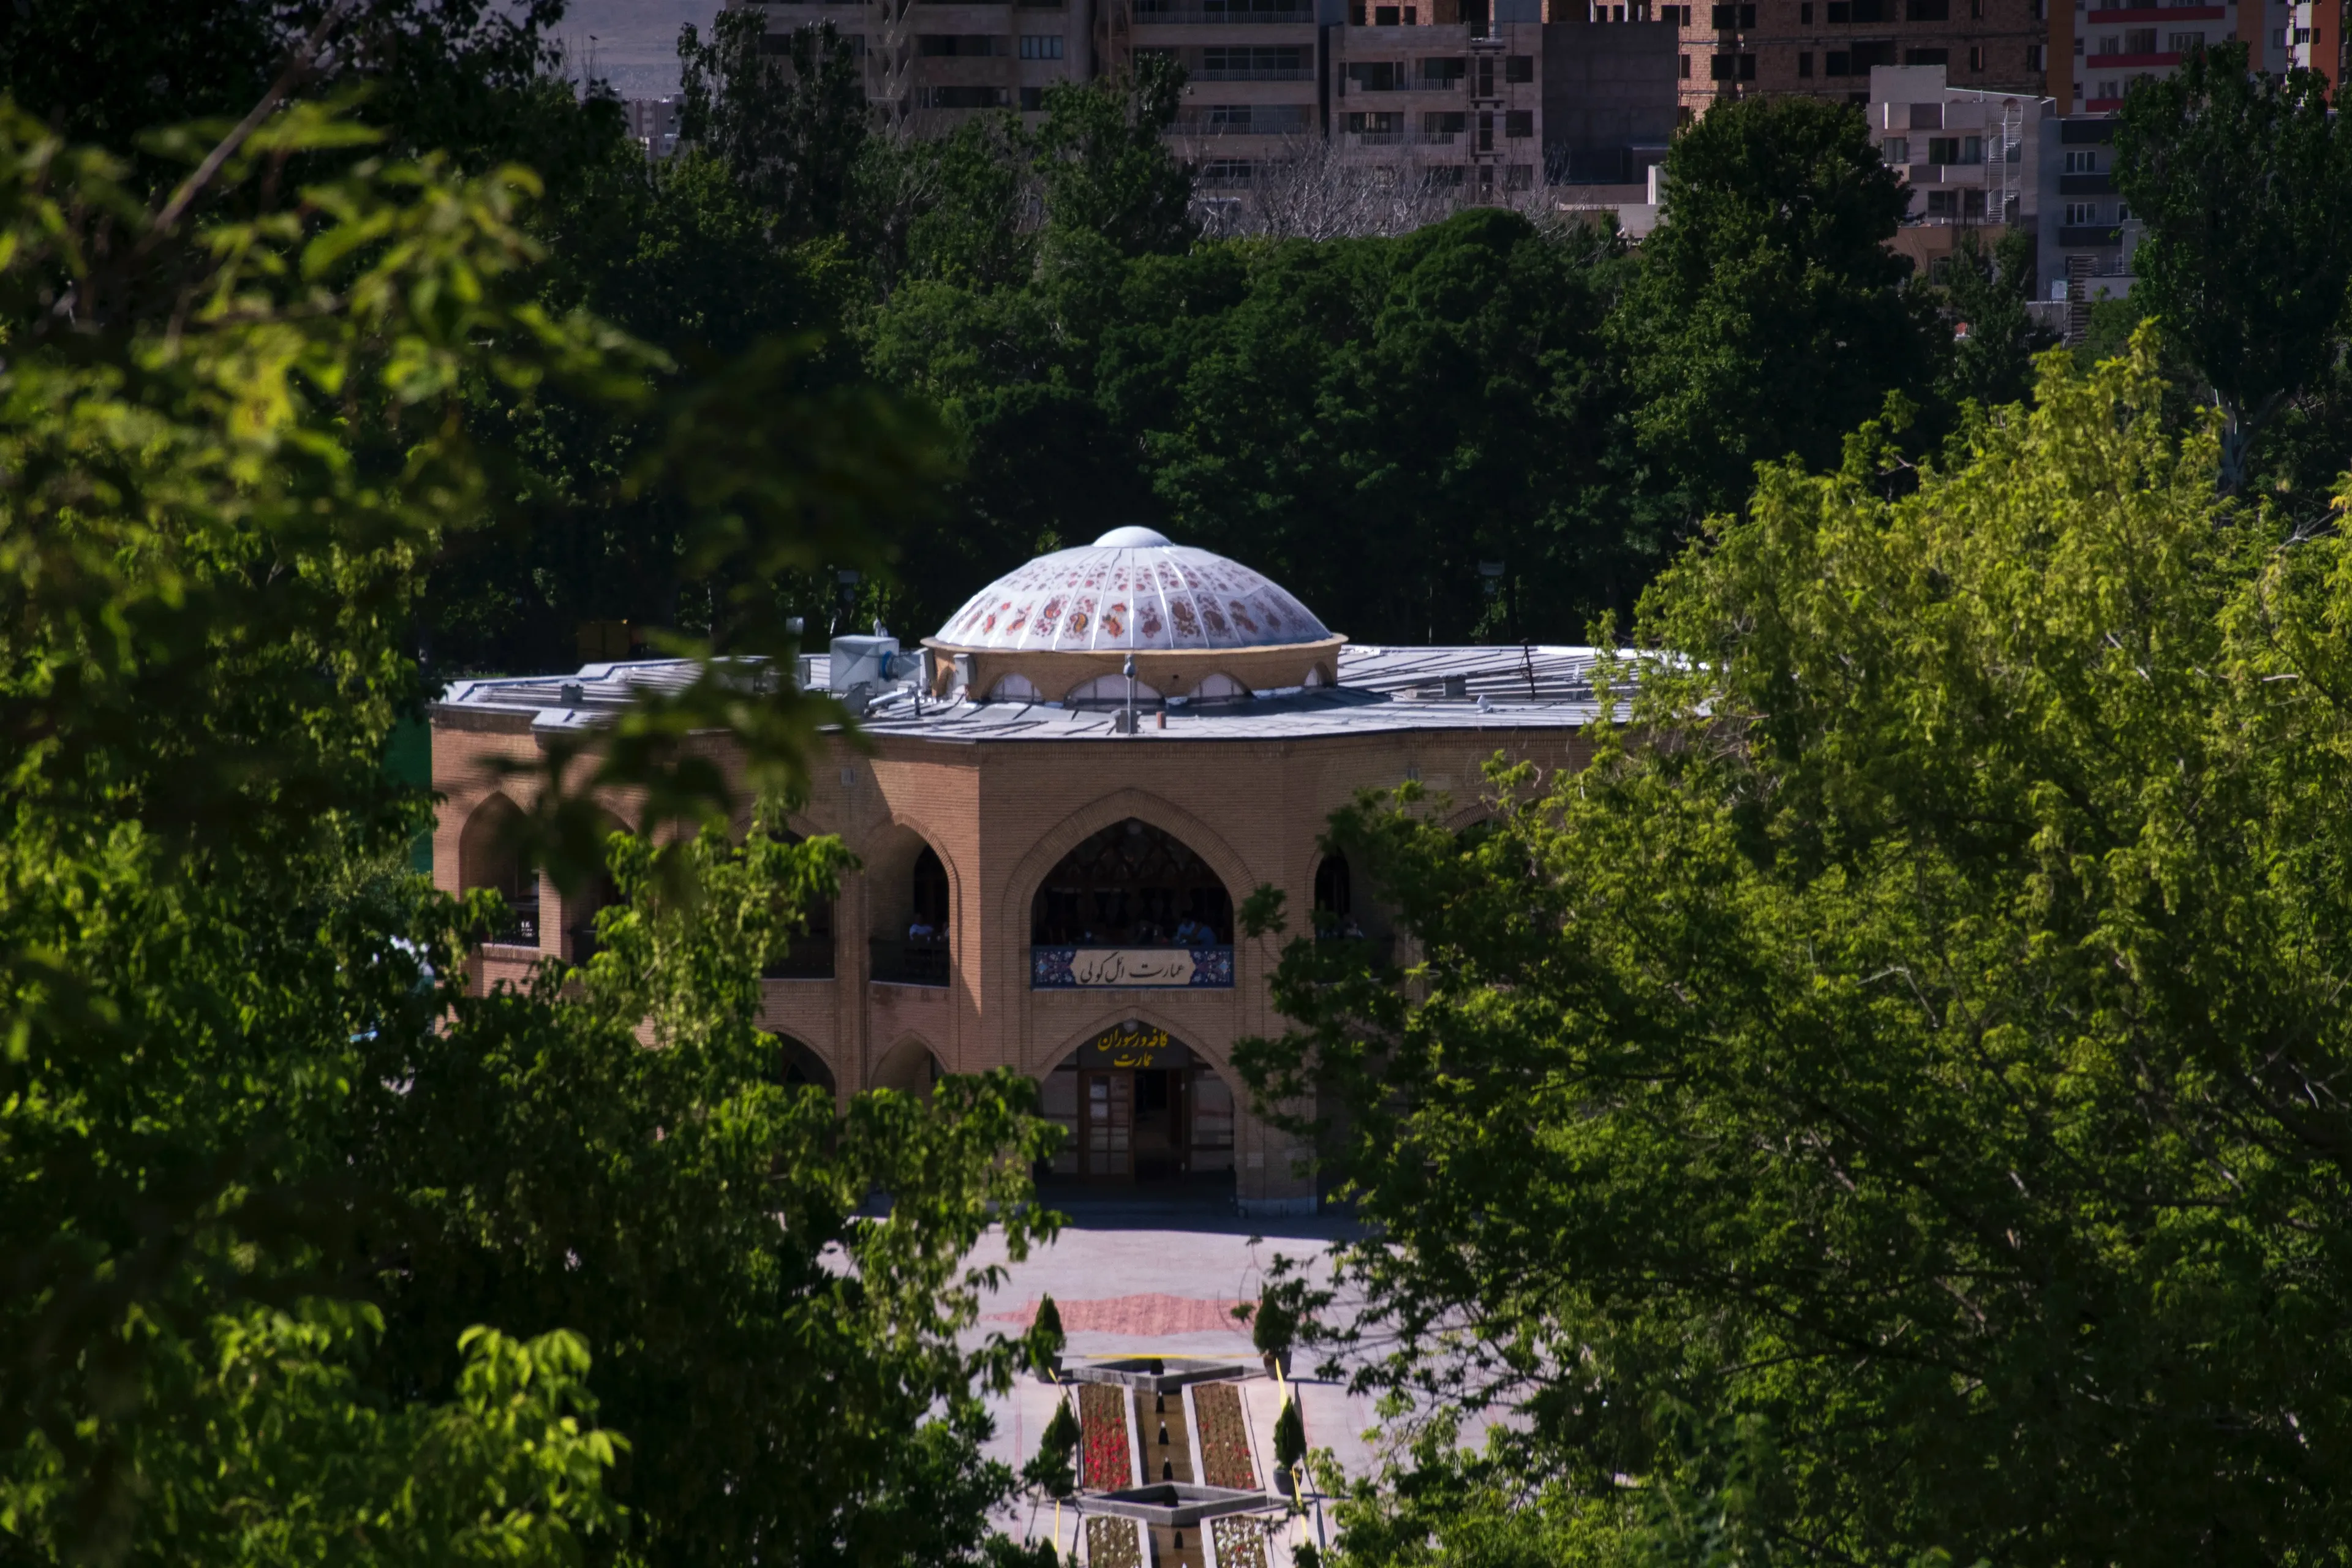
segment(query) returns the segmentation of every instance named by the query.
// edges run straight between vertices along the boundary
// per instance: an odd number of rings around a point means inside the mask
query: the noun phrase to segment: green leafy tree
[[[1370,1305],[1351,1329],[1374,1388],[1511,1412],[1458,1496],[1552,1497],[1565,1522],[1624,1500],[1623,1477],[1728,1494],[1729,1449],[1682,1457],[1654,1413],[1679,1401],[1698,1434],[1755,1430],[1777,1458],[1741,1483],[1740,1531],[1804,1560],[1903,1561],[1934,1550],[2018,1564],[2094,1564],[2179,1553],[2247,1564],[2325,1558],[2348,1529],[2336,1472],[2352,1437],[2352,1372],[2333,1326],[2352,1300],[2345,1224],[2351,1043],[2336,995],[2352,963],[2352,819],[2345,816],[2347,547],[2219,496],[2212,433],[2174,434],[2148,336],[2086,379],[2049,355],[2032,409],[2006,408],[1969,428],[1959,464],[1886,500],[1885,433],[1864,431],[1836,474],[1770,468],[1750,507],[1675,565],[1645,602],[1631,723],[1599,730],[1591,765],[1546,784],[1498,766],[1490,822],[1457,836],[1412,791],[1343,812],[1332,831],[1425,955],[1410,989],[1349,971],[1302,941],[1286,952],[1276,994],[1301,1027],[1243,1058],[1269,1101],[1320,1094],[1329,1176],[1354,1183],[1372,1237],[1346,1249],[1337,1288]]]
[[[1274,1453],[1283,1491],[1296,1495],[1297,1483],[1297,1467],[1305,1460],[1307,1452],[1302,1418],[1294,1395],[1285,1400],[1276,1416],[1272,1436]]]
[[[2255,445],[2272,421],[2298,398],[2317,390],[2342,355],[2347,289],[2352,283],[2352,136],[2330,107],[2324,76],[2299,68],[2276,77],[2250,69],[2245,45],[2232,42],[2189,53],[2178,72],[2133,84],[2116,127],[2116,184],[2147,232],[2134,256],[2134,302],[2158,319],[2204,382],[2224,420],[2221,461],[2224,489],[2242,489],[2253,473]],[[2322,479],[2340,468],[2340,452],[2323,458]]]
[[[1055,1411],[1041,1436],[1038,1450],[1023,1472],[1025,1482],[1049,1497],[1066,1500],[1074,1494],[1077,1486],[1074,1461],[1081,1436],[1080,1426],[1066,1397],[1056,1405]]]
[[[1169,54],[1139,54],[1128,75],[1103,84],[1059,83],[1045,90],[1045,118],[1034,137],[1049,241],[1085,249],[1071,260],[1086,265],[1097,246],[1120,258],[1181,252],[1195,239],[1199,227],[1191,216],[1192,176],[1167,144],[1165,134],[1175,122],[1185,79],[1182,68]]]
[[[1906,285],[1910,263],[1887,248],[1908,202],[1908,190],[1880,157],[1862,119],[1843,105],[1811,98],[1767,96],[1720,105],[1675,138],[1664,166],[1664,210],[1611,323],[1638,403],[1633,425],[1641,447],[1687,496],[1687,517],[1737,508],[1753,487],[1756,464],[1792,457],[1816,469],[1835,466],[1845,437],[1898,391],[1923,401],[1937,364],[1925,301]]]
[[[723,10],[714,18],[707,43],[690,23],[682,29],[677,47],[681,73],[680,140],[724,163],[746,195],[765,210],[780,238],[799,240],[839,232],[868,133],[862,73],[846,39],[827,21],[793,28],[783,57],[766,54],[767,17],[763,9]]]
[[[961,1258],[992,1217],[1022,1247],[1045,1230],[1024,1176],[1045,1137],[1012,1079],[955,1079],[929,1101],[867,1096],[845,1115],[778,1085],[777,1045],[758,1030],[758,970],[845,862],[838,846],[675,833],[667,848],[602,833],[596,792],[628,789],[656,832],[728,822],[735,800],[685,739],[732,732],[757,791],[790,790],[831,708],[793,689],[753,690],[713,655],[788,647],[772,584],[828,558],[861,558],[938,477],[919,425],[869,390],[795,393],[791,359],[756,354],[680,383],[664,355],[597,319],[536,301],[530,174],[370,155],[374,132],[299,100],[213,138],[168,131],[149,145],[192,174],[159,205],[126,163],[0,110],[0,1539],[26,1562],[950,1562],[989,1554],[986,1521],[1013,1477],[981,1457],[980,1391],[1012,1376],[1028,1345],[963,1342],[987,1278]],[[405,637],[436,552],[508,502],[518,464],[469,414],[489,399],[523,411],[549,388],[649,428],[633,478],[675,485],[685,571],[723,616],[723,635],[683,639],[706,678],[620,715],[592,746],[556,746],[522,846],[567,885],[609,873],[628,900],[604,912],[594,962],[485,997],[467,994],[468,935],[499,914],[493,896],[450,901],[404,871],[431,802],[383,768],[388,734],[425,696]],[[893,1195],[890,1222],[858,1217],[876,1187]]]
[[[1941,316],[1958,338],[1944,371],[1941,392],[1952,403],[1973,401],[1986,407],[2021,401],[2032,392],[2034,356],[2056,344],[2057,335],[2036,323],[2027,308],[2035,288],[2035,237],[2021,228],[2004,235],[1988,255],[1972,232],[1964,235],[1939,282]]]

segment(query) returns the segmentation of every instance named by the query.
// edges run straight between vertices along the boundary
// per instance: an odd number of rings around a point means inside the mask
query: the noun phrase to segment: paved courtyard
[[[1051,1294],[1066,1326],[1067,1359],[1134,1355],[1239,1362],[1258,1369],[1246,1326],[1230,1317],[1234,1303],[1254,1301],[1277,1255],[1310,1262],[1316,1278],[1328,1278],[1326,1258],[1331,1241],[1354,1234],[1349,1221],[1328,1215],[1244,1220],[1196,1201],[1069,1198],[1056,1193],[1048,1198],[1072,1218],[1056,1242],[1019,1263],[1007,1262],[1000,1239],[992,1235],[974,1255],[974,1263],[1004,1263],[1009,1277],[983,1309],[975,1335],[1017,1332],[1029,1321],[1040,1296]],[[1370,1403],[1310,1376],[1295,1384],[1310,1447],[1329,1450],[1346,1474],[1369,1474],[1375,1458],[1365,1434],[1376,1425]],[[1024,1379],[1009,1398],[996,1402],[992,1457],[1015,1466],[1026,1460],[1064,1391],[1036,1379]],[[1271,1431],[1282,1395],[1274,1381],[1260,1374],[1240,1386],[1261,1478],[1272,1471]],[[1024,1507],[1005,1523],[1016,1535],[1041,1540],[1056,1525],[1053,1510]],[[1276,1532],[1271,1543],[1279,1565],[1295,1542],[1314,1539],[1318,1520],[1310,1516]],[[1066,1510],[1059,1520],[1059,1542],[1066,1553],[1078,1545],[1076,1521]]]

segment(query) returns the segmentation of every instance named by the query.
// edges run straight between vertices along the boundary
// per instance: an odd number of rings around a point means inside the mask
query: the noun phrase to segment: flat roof
[[[1287,741],[1407,731],[1576,730],[1594,722],[1601,710],[1591,682],[1602,653],[1591,647],[1546,645],[1401,647],[1348,645],[1339,652],[1338,686],[1267,693],[1241,700],[1167,704],[1165,728],[1156,721],[1161,705],[1151,704],[1139,733],[1159,741]],[[452,683],[436,710],[530,715],[532,728],[591,729],[628,705],[639,691],[678,690],[693,681],[698,667],[690,661],[666,659],[591,664],[570,675],[467,679]],[[866,733],[949,742],[1071,741],[1116,738],[1113,706],[1020,701],[916,701],[909,688],[886,692],[858,721]],[[764,661],[744,661],[747,679],[766,679]],[[1461,695],[1448,695],[1447,681],[1459,678]],[[1615,657],[1631,662],[1641,656],[1621,649]],[[1614,706],[1621,719],[1629,706],[1621,698]]]

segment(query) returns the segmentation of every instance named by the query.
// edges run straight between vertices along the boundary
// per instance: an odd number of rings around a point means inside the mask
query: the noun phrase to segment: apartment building
[[[1335,30],[1328,80],[1334,142],[1344,157],[1390,169],[1418,185],[1457,188],[1482,195],[1530,190],[1543,179],[1544,30],[1535,0],[1499,0],[1494,14],[1463,18],[1455,0],[1434,0],[1425,5],[1353,5],[1348,24]]]
[[[2077,0],[2070,6],[2053,3],[2050,14],[2051,58],[2073,62],[2071,69],[2053,70],[2049,89],[2060,115],[2110,112],[2120,107],[2123,93],[2136,79],[2168,76],[2193,48],[2234,38],[2246,44],[2256,69],[2281,72],[2294,60],[2298,8],[2284,0],[2233,0],[2219,5],[2113,5]]]
[[[764,5],[772,52],[786,53],[793,31],[828,22],[849,42],[865,68],[867,100],[919,132],[940,132],[978,111],[1040,110],[1045,88],[1057,81],[1087,79],[1096,72],[1097,18],[1094,0],[866,0],[847,4],[820,0],[786,0]],[[758,0],[726,0],[730,10]]]
[[[1313,0],[1100,0],[1105,68],[1116,71],[1131,58],[1158,54],[1182,65],[1188,80],[1172,137],[1211,185],[1244,183],[1261,161],[1291,155],[1301,142],[1319,139],[1324,132],[1320,81],[1326,28]]]
[[[1729,4],[1660,4],[1654,0],[1593,0],[1585,7],[1592,22],[1616,25],[1664,21],[1678,31],[1679,117],[1686,122],[1719,101],[1761,93],[1817,95],[1861,105],[1869,101],[1871,73],[1881,66],[1945,67],[1955,84],[1993,92],[2042,92],[2051,31],[2041,8],[2058,0],[1735,0]],[[1556,20],[1563,5],[1579,0],[1553,0]]]
[[[622,105],[628,134],[644,149],[649,160],[667,159],[677,151],[679,100],[675,96],[625,100]]]

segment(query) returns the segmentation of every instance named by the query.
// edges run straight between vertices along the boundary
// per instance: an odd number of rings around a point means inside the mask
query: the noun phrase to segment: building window
[[[2124,34],[2124,54],[2134,56],[2152,55],[2158,52],[2158,32],[2153,28],[2129,30]]]
[[[1799,18],[1801,26],[1811,26],[1813,19],[1813,7],[1811,0],[1801,0],[1799,8],[1800,15]]]
[[[1906,18],[1911,22],[1932,21],[1940,22],[1949,20],[1949,0],[1906,0]]]
[[[1381,26],[1394,26],[1400,25],[1401,14],[1400,7],[1393,5],[1378,5],[1373,8],[1374,25]]]
[[[1019,107],[1022,111],[1028,112],[1042,111],[1042,105],[1043,87],[1024,87],[1019,89]]]
[[[1737,65],[1737,57],[1730,54],[1718,53],[1710,58],[1710,79],[1716,81],[1727,81],[1735,79]]]
[[[1533,110],[1507,110],[1505,116],[1505,134],[1507,139],[1526,139],[1534,136]]]
[[[1059,60],[1064,58],[1064,38],[1057,35],[1034,35],[1021,37],[1019,58],[1031,60]]]
[[[1476,150],[1481,153],[1488,153],[1493,150],[1495,116],[1490,112],[1481,112],[1477,118],[1476,137]]]
[[[1971,46],[1968,52],[1968,69],[1972,73],[1982,73],[1985,68],[1985,51],[1983,46]]]
[[[1830,77],[1845,77],[1853,74],[1850,51],[1826,51],[1824,58],[1824,75]]]
[[[1942,47],[1910,48],[1905,51],[1904,63],[1907,66],[1948,66],[1949,50]]]
[[[1745,53],[1738,56],[1738,80],[1748,81],[1756,79],[1758,68],[1758,56],[1751,53]]]
[[[2063,155],[2063,173],[2070,174],[2096,173],[2096,153],[2095,150],[2067,151]]]
[[[2084,226],[2097,224],[2097,205],[2089,203],[2071,203],[2064,205],[2063,218],[2065,226]]]
[[[2168,49],[2173,52],[2185,54],[2196,51],[2204,46],[2204,35],[2200,32],[2177,33],[2170,36],[2168,41]]]
[[[1813,74],[1813,57],[1811,51],[1800,51],[1796,58],[1796,74],[1801,79],[1810,79]]]
[[[1346,68],[1346,78],[1350,87],[1357,91],[1374,92],[1406,90],[1408,85],[1408,67],[1402,60],[1350,63]]]
[[[1952,190],[1932,190],[1927,193],[1927,214],[1931,218],[1953,218],[1958,216],[1958,192]]]
[[[2132,212],[2127,203],[2118,203],[2116,210],[2116,219],[2118,223],[2129,222],[2132,218]]]
[[[952,110],[998,109],[1011,107],[1011,93],[1003,88],[971,86],[940,86],[925,89],[924,106],[931,109]]]
[[[1505,79],[1507,83],[1531,83],[1535,80],[1534,57],[1530,55],[1515,55],[1507,57]]]
[[[1451,89],[1462,83],[1466,73],[1467,62],[1461,57],[1421,58],[1415,62],[1422,87]]]
[[[1522,163],[1507,166],[1505,173],[1505,189],[1511,191],[1527,191],[1532,188],[1533,165]]]
[[[1467,121],[1464,111],[1423,111],[1422,127],[1423,134],[1433,136],[1444,136],[1449,140],[1465,131]]]
[[[1887,165],[1904,165],[1909,163],[1909,149],[1907,137],[1888,137],[1882,144],[1882,158]]]
[[[2043,69],[2045,58],[2044,46],[2038,44],[2026,46],[2025,54],[2025,68],[2031,71],[2039,71]]]
[[[1691,57],[1687,54],[1682,54],[1679,58],[1679,75],[1682,79],[1687,80],[1692,78]]]

